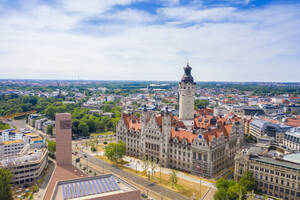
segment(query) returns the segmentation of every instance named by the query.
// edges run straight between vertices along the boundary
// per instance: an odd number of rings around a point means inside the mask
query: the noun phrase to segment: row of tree
[[[256,190],[257,182],[256,182],[252,172],[246,171],[245,171],[239,181],[237,182],[233,180],[229,180],[222,178],[217,181],[217,191],[214,196],[214,200],[235,200],[240,199],[244,200],[247,199],[247,194]]]

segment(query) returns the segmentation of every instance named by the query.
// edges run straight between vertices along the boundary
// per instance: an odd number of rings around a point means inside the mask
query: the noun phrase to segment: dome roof
[[[185,72],[181,80],[181,81],[186,83],[191,82],[189,83],[194,83],[194,79],[191,74],[191,69],[192,69],[189,65],[189,64],[188,62],[186,67],[184,67],[184,72]]]

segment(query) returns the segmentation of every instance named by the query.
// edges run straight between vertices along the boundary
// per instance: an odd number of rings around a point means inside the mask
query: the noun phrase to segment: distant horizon
[[[180,82],[180,80],[101,80],[83,79],[78,80],[66,79],[24,79],[20,78],[16,79],[10,78],[0,78],[0,81],[7,80],[11,80],[20,81],[24,80],[25,81],[69,81],[73,82],[78,81],[89,81],[100,82],[102,81],[107,82],[111,81],[112,82],[118,82],[116,81],[124,82],[128,81],[135,82]],[[300,84],[300,80],[299,82],[287,82],[269,81],[194,81],[197,83],[284,83],[291,84],[293,83]]]

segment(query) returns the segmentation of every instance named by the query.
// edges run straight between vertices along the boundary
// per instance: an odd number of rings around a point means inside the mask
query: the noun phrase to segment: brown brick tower
[[[72,165],[72,129],[71,114],[67,113],[57,113],[55,119],[56,117],[56,125],[55,123],[56,131],[56,161],[57,165],[61,166],[64,165]]]

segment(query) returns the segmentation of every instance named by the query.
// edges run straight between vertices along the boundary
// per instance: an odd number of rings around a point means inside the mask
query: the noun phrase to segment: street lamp
[[[199,188],[199,197],[200,195],[199,199],[201,200],[201,191],[202,183],[200,175],[199,177],[199,183],[200,181]],[[201,175],[201,171],[202,171],[200,166],[198,164],[196,168],[200,171],[200,173]]]
[[[103,175],[104,173],[104,160],[102,160],[103,166],[102,164],[103,168]],[[104,148],[105,150],[106,143],[104,143]]]

